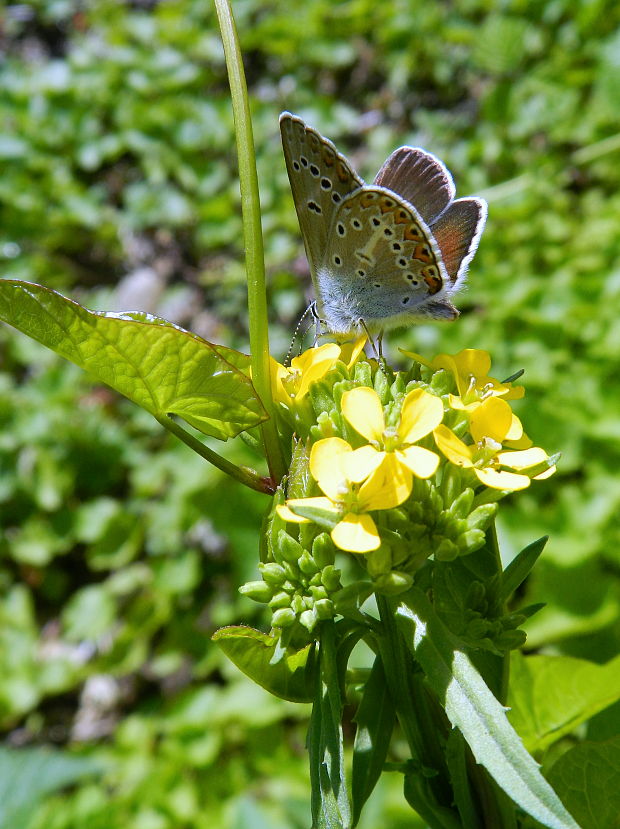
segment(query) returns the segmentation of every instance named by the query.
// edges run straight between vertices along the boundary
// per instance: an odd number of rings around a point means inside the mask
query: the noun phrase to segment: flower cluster
[[[481,549],[500,498],[554,472],[555,459],[530,441],[509,402],[524,396],[522,387],[490,377],[490,357],[486,352],[468,349],[455,355],[439,355],[431,363],[414,354],[410,370],[396,373],[363,355],[364,337],[350,345],[329,344],[313,348],[293,360],[290,368],[272,362],[272,376],[283,435],[288,433],[294,447],[286,493],[280,490],[267,525],[267,553],[260,568],[263,580],[245,585],[244,594],[271,607],[273,628],[287,631],[287,641],[303,640],[319,621],[357,607],[370,592],[397,593],[409,588],[416,573],[431,556],[441,564]],[[335,565],[335,548],[355,554],[371,578],[343,587]],[[481,639],[519,639],[510,628],[515,620],[502,618],[501,613]],[[475,605],[463,622],[467,638],[482,629]]]
[[[321,495],[290,499],[279,510],[279,515],[290,523],[314,523],[331,528],[331,536],[337,547],[348,552],[367,553],[378,549],[389,537],[390,526],[377,515],[410,502],[415,481],[450,477],[451,466],[462,470],[460,492],[482,486],[498,491],[494,500],[505,493],[527,487],[532,479],[544,478],[554,473],[554,462],[541,447],[533,447],[508,401],[522,396],[523,388],[489,377],[490,357],[486,352],[468,349],[456,355],[441,355],[428,364],[417,355],[410,355],[431,371],[430,382],[424,382],[421,371],[406,383],[406,376],[399,375],[388,389],[381,381],[382,369],[374,368],[374,384],[355,385],[355,370],[352,380],[334,383],[329,394],[317,395],[323,411],[315,412],[318,429],[332,434],[311,443],[308,469]],[[331,345],[309,350],[303,356],[306,373],[313,382],[298,381],[299,394],[311,391],[333,368],[339,357],[339,346]],[[414,498],[410,506],[415,514],[426,498]],[[440,389],[448,374],[454,392]],[[433,491],[431,482],[424,491],[427,496]],[[360,354],[355,350],[348,369]],[[324,405],[326,395],[335,411]],[[438,552],[435,544],[426,555]],[[377,523],[387,528],[383,534]],[[484,500],[477,494],[478,505]]]

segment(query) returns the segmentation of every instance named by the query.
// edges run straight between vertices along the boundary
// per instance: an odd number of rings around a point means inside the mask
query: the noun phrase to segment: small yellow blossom
[[[502,444],[511,438],[513,426],[513,416],[509,404],[499,397],[488,397],[470,415],[469,429],[474,442],[470,445],[466,444],[444,425],[439,425],[433,433],[438,447],[450,461],[456,465],[472,469],[480,481],[489,487],[501,490],[519,490],[529,486],[531,478],[526,474],[521,474],[522,470],[536,466],[548,460],[548,456],[542,448],[532,447],[519,451],[512,450],[504,451]],[[547,477],[555,472],[555,465],[533,477],[540,479]]]
[[[307,394],[311,385],[325,376],[334,366],[339,359],[345,362],[349,368],[354,364],[362,351],[367,339],[365,334],[351,344],[339,345],[335,343],[330,343],[308,349],[300,355],[292,359],[290,367],[284,366],[271,358],[272,387],[275,400],[288,406],[301,401]]]
[[[369,475],[359,460],[359,453],[364,453],[368,446],[355,450],[341,438],[333,437],[320,440],[312,446],[309,464],[311,473],[325,496],[288,500],[285,506],[280,506],[276,509],[283,520],[299,523],[306,523],[310,520],[294,513],[294,507],[308,507],[338,512],[338,520],[331,532],[332,539],[339,548],[350,552],[365,553],[377,549],[381,541],[375,522],[369,512],[375,510],[389,509],[401,503],[396,493],[402,491],[402,487],[388,486],[386,480],[380,475]]]
[[[383,407],[377,393],[369,387],[358,387],[346,392],[342,397],[341,410],[346,419],[357,432],[369,441],[369,445],[357,450],[356,459],[358,466],[357,474],[361,476],[376,475],[384,478],[400,504],[406,499],[412,491],[414,475],[420,478],[427,478],[434,474],[440,461],[437,454],[425,448],[413,444],[432,432],[443,420],[443,404],[440,398],[421,389],[414,389],[405,396],[397,427],[386,427]]]

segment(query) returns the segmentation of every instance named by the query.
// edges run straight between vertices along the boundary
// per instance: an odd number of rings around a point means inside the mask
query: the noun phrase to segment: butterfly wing
[[[467,268],[476,251],[486,221],[487,211],[487,202],[476,198],[463,198],[452,202],[431,227],[432,233],[440,249],[442,260],[448,275],[447,291],[451,294],[460,287],[465,279]]]
[[[451,202],[455,194],[455,186],[451,175],[442,162],[433,155],[419,148],[404,146],[392,152],[375,177],[374,184],[388,188],[399,195],[413,206],[428,225],[432,224]]]
[[[336,149],[333,143],[292,114],[285,112],[280,115],[280,128],[286,165],[296,210],[312,273],[314,279],[324,253],[330,227],[335,213],[346,195],[363,186],[364,182],[352,169],[345,158]]]
[[[361,319],[371,329],[398,327],[417,318],[454,318],[459,314],[449,301],[445,288],[447,274],[441,260],[441,253],[427,225],[415,208],[393,192],[382,187],[365,186],[345,197],[336,212],[327,239],[327,245],[317,272],[317,289],[320,315],[334,333],[349,333],[359,328]]]

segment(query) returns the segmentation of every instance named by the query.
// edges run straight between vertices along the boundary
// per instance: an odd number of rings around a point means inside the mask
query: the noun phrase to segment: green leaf
[[[348,829],[351,825],[351,816],[344,769],[344,751],[342,727],[342,712],[343,706],[335,641],[335,627],[333,622],[324,622],[321,627],[320,650],[319,657],[320,665],[308,735],[308,747],[310,763],[312,825],[318,829]]]
[[[450,722],[461,731],[472,751],[477,762],[484,766],[504,791],[525,811],[551,829],[576,829],[577,825],[540,772],[538,765],[525,749],[521,740],[506,718],[505,709],[493,695],[465,653],[455,648],[454,638],[439,620],[425,594],[415,587],[407,595],[410,604],[400,601],[395,616],[407,644],[425,672],[430,686],[444,706]]]
[[[212,638],[221,648],[226,655],[238,668],[255,682],[277,697],[296,702],[307,702],[312,701],[316,670],[315,647],[313,642],[297,652],[289,648],[283,651],[278,646],[278,639],[246,626],[228,626],[220,629],[213,634]]]
[[[357,726],[353,751],[352,774],[352,794],[353,826],[357,825],[364,805],[374,788],[383,769],[388,750],[395,721],[395,708],[389,693],[382,661],[377,656],[364,689],[363,695],[354,718]]]
[[[572,657],[536,655],[524,656],[514,652],[511,664],[510,719],[530,751],[541,751],[582,723],[620,699],[620,656],[603,665]]]
[[[548,540],[548,536],[543,536],[522,549],[512,561],[505,570],[502,575],[502,585],[500,591],[500,597],[501,601],[506,601],[525,579],[531,570],[541,554]]]
[[[44,795],[71,784],[82,778],[101,770],[99,766],[89,759],[62,752],[39,749],[10,749],[0,746],[0,829],[27,829],[32,815]]]
[[[607,829],[620,826],[620,789],[617,784],[620,773],[620,736],[599,743],[586,741],[563,754],[552,767],[548,775],[549,781],[562,796],[563,801],[582,826],[592,829]]]
[[[110,314],[90,311],[54,291],[35,284],[16,280],[0,280],[0,319],[6,322],[87,371],[96,379],[107,384],[157,417],[175,414],[206,435],[225,440],[266,419],[266,414],[247,374],[248,357],[225,347],[212,345],[207,341],[168,322],[144,313]]]

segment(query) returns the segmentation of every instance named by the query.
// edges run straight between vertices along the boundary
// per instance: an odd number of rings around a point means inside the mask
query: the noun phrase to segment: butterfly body
[[[453,200],[454,186],[449,173],[434,156],[416,148],[402,147],[390,156],[371,185],[366,185],[332,143],[295,116],[283,112],[280,121],[285,160],[316,293],[318,315],[330,332],[345,335],[365,329],[380,331],[427,319],[455,319],[459,314],[449,298],[464,280],[466,268],[474,253],[486,216],[486,204],[480,199]]]

